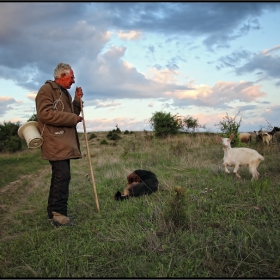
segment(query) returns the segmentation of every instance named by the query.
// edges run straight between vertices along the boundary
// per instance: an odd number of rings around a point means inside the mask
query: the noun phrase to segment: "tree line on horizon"
[[[178,114],[173,115],[169,112],[160,111],[153,113],[153,114],[149,121],[153,129],[154,135],[157,138],[166,138],[170,136],[174,136],[180,133],[193,133],[197,132],[201,128],[206,128],[205,125],[201,125],[198,120],[189,115],[186,117],[179,116]],[[21,150],[23,146],[23,140],[18,135],[18,130],[22,123],[18,122],[14,123],[9,121],[4,123],[0,125],[0,152],[10,152],[12,153]],[[227,114],[217,125],[220,129],[224,137],[229,137],[231,133],[235,133],[235,137],[232,142],[233,146],[239,146],[238,131],[242,118],[238,122],[236,118],[239,113],[234,117],[231,117]],[[27,121],[37,121],[37,114],[33,114]],[[122,131],[117,127],[118,132]]]

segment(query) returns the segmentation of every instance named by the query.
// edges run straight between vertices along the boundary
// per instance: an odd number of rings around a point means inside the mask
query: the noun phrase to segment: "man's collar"
[[[58,86],[60,89],[66,93],[68,92],[68,90],[60,85],[56,82],[54,81]]]

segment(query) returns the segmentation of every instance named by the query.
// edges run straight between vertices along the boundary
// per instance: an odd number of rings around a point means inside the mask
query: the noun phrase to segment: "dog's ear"
[[[133,173],[132,173],[128,175],[127,178],[128,184],[131,184],[133,181]]]
[[[121,200],[121,192],[119,191],[114,195],[114,199],[117,200]]]
[[[141,178],[136,174],[134,173],[132,173],[127,176],[128,184],[131,184],[133,182],[141,182]]]
[[[142,181],[140,177],[136,174],[135,173],[135,177],[134,182],[141,182]]]

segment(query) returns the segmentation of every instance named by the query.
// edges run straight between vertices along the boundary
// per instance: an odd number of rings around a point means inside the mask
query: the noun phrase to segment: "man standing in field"
[[[71,179],[70,168],[70,159],[77,159],[82,157],[80,149],[80,145],[76,128],[76,125],[84,119],[79,115],[81,111],[80,100],[83,96],[82,88],[76,88],[74,101],[68,91],[75,82],[74,72],[69,64],[59,63],[54,71],[54,81],[48,80],[45,83],[39,90],[35,100],[36,104],[37,116],[40,131],[44,140],[41,149],[41,158],[49,161],[52,168],[52,174],[49,193],[47,211],[50,222],[55,227],[63,225],[75,226],[67,215],[67,207],[69,192],[69,184]]]

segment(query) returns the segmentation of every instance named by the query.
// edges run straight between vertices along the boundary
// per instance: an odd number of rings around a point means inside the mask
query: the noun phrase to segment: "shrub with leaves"
[[[156,137],[161,138],[165,138],[170,135],[174,135],[178,134],[179,130],[183,128],[183,125],[180,117],[176,114],[177,115],[172,115],[168,113],[160,111],[155,113],[154,113],[150,120],[150,122],[154,130],[155,134]]]
[[[22,149],[22,140],[17,136],[12,136],[8,139],[10,140],[6,142],[5,149],[6,150],[12,153],[19,151]]]
[[[240,112],[238,112],[235,117],[230,117],[227,112],[226,115],[223,119],[223,120],[218,123],[220,124],[215,124],[215,126],[218,126],[222,132],[222,137],[224,137],[229,138],[232,133],[234,134],[234,137],[232,141],[231,140],[231,145],[232,147],[236,147],[240,146],[240,142],[239,137],[238,138],[239,133],[238,131],[241,124],[242,118],[241,116],[239,121],[235,120]]]
[[[121,139],[120,135],[118,134],[121,134],[121,131],[118,127],[118,125],[116,125],[116,129],[114,129],[108,132],[107,136],[106,137],[110,140],[117,140]]]
[[[9,122],[4,122],[2,126],[0,123],[0,151],[3,152],[15,152],[21,150],[22,146],[22,140],[23,139],[19,138],[18,133],[17,133],[20,126],[20,122],[15,123]]]
[[[121,130],[119,129],[118,125],[116,125],[116,129],[114,129],[113,128],[112,133],[118,134],[121,134]]]
[[[100,144],[103,145],[108,145],[108,142],[104,139],[100,141]]]
[[[91,133],[89,137],[89,140],[96,138],[98,136],[94,133]]]
[[[118,140],[122,138],[114,131],[109,131],[109,132],[106,137],[110,140]]]

